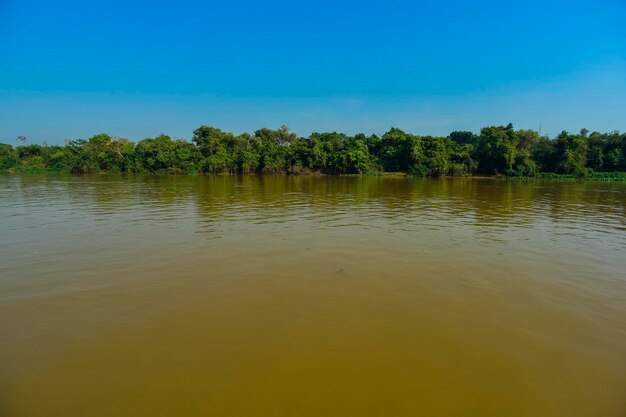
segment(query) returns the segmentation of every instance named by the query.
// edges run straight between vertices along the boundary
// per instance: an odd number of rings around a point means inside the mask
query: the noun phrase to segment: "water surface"
[[[0,175],[0,416],[328,416],[625,416],[626,407],[626,183],[335,177],[68,176]]]

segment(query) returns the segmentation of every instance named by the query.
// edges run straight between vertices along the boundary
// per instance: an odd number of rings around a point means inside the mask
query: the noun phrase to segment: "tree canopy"
[[[336,132],[313,133],[307,137],[300,137],[284,126],[277,129],[262,128],[251,134],[245,133],[238,135],[213,127],[204,125],[194,130],[191,141],[174,139],[164,134],[134,142],[101,133],[88,138],[69,141],[63,146],[28,144],[23,135],[18,138],[18,146],[0,143],[0,171],[57,171],[77,173],[111,172],[138,173],[274,174],[278,173],[295,174],[368,174],[386,172],[400,172],[422,176],[475,175],[535,176],[544,173],[564,174],[582,177],[594,172],[626,172],[626,134],[617,132],[604,133],[581,130],[577,135],[564,131],[552,139],[532,130],[517,130],[510,124],[506,126],[486,126],[477,134],[467,131],[455,131],[446,136],[418,136],[394,127],[381,136],[360,134],[352,136]]]

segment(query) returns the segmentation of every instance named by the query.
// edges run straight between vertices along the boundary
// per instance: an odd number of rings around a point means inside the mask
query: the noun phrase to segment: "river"
[[[517,416],[620,417],[626,415],[626,183],[481,179],[416,179],[397,177],[76,176],[72,175],[0,175],[0,416],[131,416]]]

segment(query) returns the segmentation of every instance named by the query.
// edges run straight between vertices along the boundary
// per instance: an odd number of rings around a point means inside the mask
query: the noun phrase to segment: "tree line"
[[[86,140],[70,140],[63,146],[51,146],[25,143],[25,137],[17,138],[21,145],[15,146],[0,143],[0,171],[53,171],[77,173],[111,172],[116,173],[155,173],[306,174],[373,174],[387,172],[403,172],[415,176],[476,175],[535,176],[550,173],[581,177],[600,172],[626,172],[626,134],[590,132],[584,129],[575,135],[564,131],[554,138],[543,136],[533,130],[516,130],[510,125],[483,127],[478,134],[467,131],[455,131],[446,136],[419,136],[393,128],[381,136],[360,134],[352,136],[336,132],[314,133],[307,137],[299,137],[284,126],[275,130],[263,128],[254,132],[237,135],[209,126],[202,126],[194,130],[191,142],[172,138],[164,134],[135,143],[126,139],[115,138],[107,134],[97,134]]]

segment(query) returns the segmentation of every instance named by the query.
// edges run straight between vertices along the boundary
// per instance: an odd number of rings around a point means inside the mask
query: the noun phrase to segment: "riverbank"
[[[358,134],[353,136],[335,132],[313,133],[307,137],[300,137],[285,127],[275,130],[262,128],[254,132],[237,135],[209,126],[202,126],[194,130],[191,142],[163,135],[134,142],[98,133],[87,140],[68,141],[64,146],[25,144],[25,137],[17,147],[0,143],[0,170],[40,172],[69,172],[79,174],[106,172],[118,173],[205,174],[379,175],[386,173],[427,177],[489,175],[512,177],[585,178],[620,181],[626,177],[626,135],[618,132],[602,133],[583,130],[578,134],[563,132],[553,139],[530,130],[515,130],[511,124],[504,126],[491,126],[481,129],[480,133],[454,131],[447,136],[426,136],[411,134],[394,127],[381,136]]]
[[[178,172],[146,172],[126,173],[103,171],[87,173],[72,173],[65,170],[35,167],[20,167],[0,170],[0,173],[7,174],[69,174],[81,176],[82,175],[182,175],[186,176],[201,175],[236,176],[242,175],[247,176],[269,176],[274,175],[297,176],[359,176],[408,177],[449,178],[490,179],[515,179],[522,180],[545,179],[553,180],[602,181],[607,181],[626,182],[626,172],[591,172],[583,176],[576,176],[571,174],[549,173],[536,173],[530,176],[483,175],[448,175],[434,176],[414,175],[403,172],[385,172],[361,174],[330,174],[319,172],[277,173],[266,174],[258,173],[236,174],[238,173],[220,173],[212,174],[193,172],[188,173]]]

